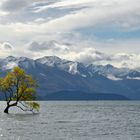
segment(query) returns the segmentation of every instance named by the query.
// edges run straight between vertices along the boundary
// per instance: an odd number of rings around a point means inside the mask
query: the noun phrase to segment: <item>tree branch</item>
[[[19,102],[20,104],[26,108],[30,108],[25,104],[24,104],[21,102]]]
[[[16,86],[17,92],[16,90],[17,98],[18,98],[19,86],[19,80],[20,80],[17,76],[17,82],[15,86]],[[18,101],[17,100],[17,102],[18,102]]]
[[[33,112],[33,108],[31,109],[24,109],[20,106],[16,106],[19,108],[24,111],[32,111],[30,112],[35,113]]]
[[[10,103],[12,99],[13,95],[13,91],[12,88],[9,88],[8,93],[9,91],[9,98],[8,103]]]
[[[8,99],[7,94],[8,93],[4,92],[5,98],[8,103]]]

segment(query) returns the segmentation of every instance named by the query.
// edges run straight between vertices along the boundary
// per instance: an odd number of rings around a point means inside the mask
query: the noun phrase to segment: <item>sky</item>
[[[67,59],[82,62],[87,65],[91,63],[96,64],[103,64],[101,65],[111,64],[117,67],[140,68],[140,0],[72,0],[5,0],[1,0],[0,3],[0,57],[6,57],[10,55],[19,57],[23,56],[35,59],[41,57],[54,55],[64,59]]]

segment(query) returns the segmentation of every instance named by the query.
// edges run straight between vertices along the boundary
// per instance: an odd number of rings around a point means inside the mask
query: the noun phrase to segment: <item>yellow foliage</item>
[[[34,109],[38,111],[39,111],[40,107],[40,105],[36,102],[26,102],[26,103],[29,107],[30,109]]]
[[[37,86],[38,86],[36,81],[33,79],[31,75],[26,74],[24,70],[19,67],[15,67],[12,71],[7,74],[4,78],[0,78],[0,90],[4,92],[6,95],[7,96],[8,94],[8,101],[9,101],[13,100],[18,102],[19,101],[28,101],[35,100],[36,96],[36,90]],[[37,110],[39,110],[39,104],[35,102],[30,102],[32,103],[27,104],[31,107]]]

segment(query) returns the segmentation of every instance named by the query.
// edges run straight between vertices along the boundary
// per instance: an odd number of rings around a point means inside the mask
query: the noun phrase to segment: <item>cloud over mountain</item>
[[[140,4],[139,0],[135,0],[135,2],[130,0],[123,0],[119,1],[113,0],[75,0],[77,1],[65,0],[0,0],[0,31],[1,35],[0,42],[11,42],[13,49],[12,53],[15,55],[20,55],[33,57],[40,57],[46,55],[55,55],[73,60],[79,60],[85,63],[89,63],[94,62],[103,64],[110,63],[120,67],[124,65],[130,67],[140,67],[139,58],[140,46],[139,48],[140,40]],[[0,55],[5,56],[9,54],[5,51],[11,48],[6,45],[6,49],[1,49]]]
[[[12,50],[13,47],[10,43],[6,42],[2,42],[4,43],[0,43],[0,48],[3,49],[8,50]]]
[[[4,57],[11,54],[11,52],[13,49],[13,47],[10,43],[6,42],[0,42],[0,47],[1,57]]]
[[[61,56],[61,58],[72,60],[75,60],[83,63],[86,65],[93,63],[91,64],[97,64],[104,65],[111,64],[117,67],[126,67],[134,69],[136,69],[140,67],[140,56],[139,54],[131,53],[120,53],[110,54],[96,49],[91,46],[92,47],[79,47],[83,44],[71,44],[62,42],[60,43],[56,41],[52,40],[53,41],[43,42],[32,42],[28,44],[29,53],[30,52],[33,54],[35,54],[34,57],[37,58],[40,56],[51,55]],[[66,54],[71,54],[70,57]]]
[[[29,46],[29,50],[33,51],[37,52],[35,51],[40,51],[41,52],[46,50],[48,50],[46,51],[51,50],[55,52],[56,51],[68,51],[69,50],[67,46],[64,44],[56,42],[58,41],[53,40],[52,41],[44,42],[40,42],[40,43],[35,41],[30,43]]]

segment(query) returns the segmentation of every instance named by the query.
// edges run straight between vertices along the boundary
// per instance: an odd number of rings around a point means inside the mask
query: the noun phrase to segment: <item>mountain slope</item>
[[[32,74],[34,78],[38,81],[39,85],[38,92],[38,99],[52,99],[52,97],[55,99],[61,99],[60,97],[66,97],[62,99],[66,99],[88,99],[101,99],[119,99],[117,100],[124,99],[140,99],[140,93],[139,95],[140,87],[139,89],[140,82],[139,78],[140,74],[138,71],[130,70],[125,68],[121,69],[116,68],[110,65],[102,66],[96,66],[92,64],[88,66],[86,66],[82,63],[65,60],[59,58],[55,56],[49,56],[45,57],[35,60],[24,57],[16,58],[11,56],[4,59],[0,60],[0,76],[3,76],[15,66],[19,66],[24,69],[25,69],[27,73]],[[108,77],[108,75],[114,75],[115,79]]]

